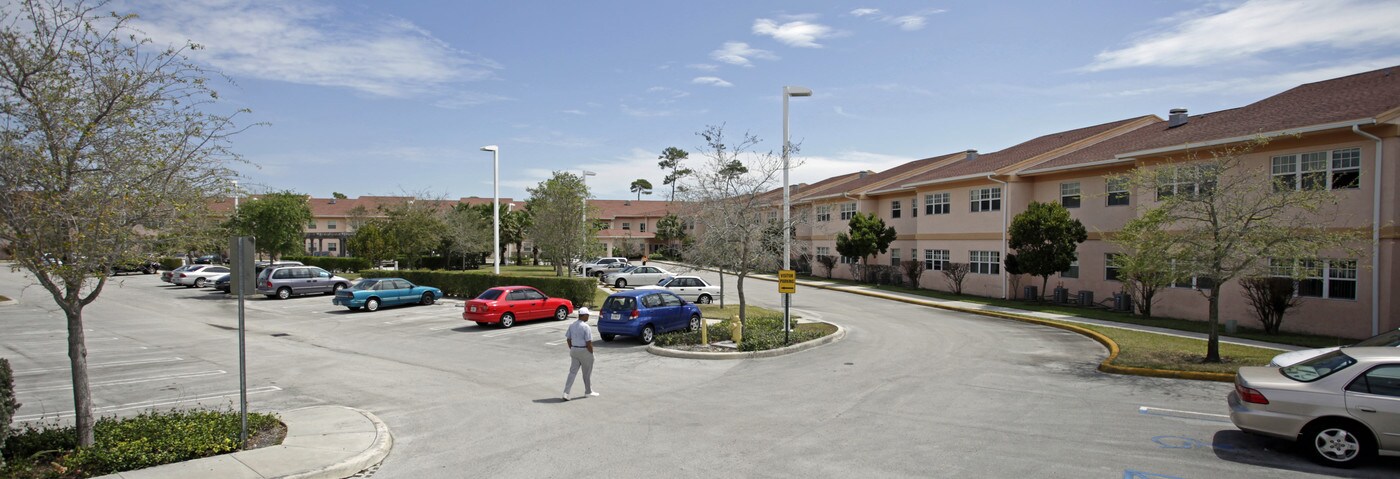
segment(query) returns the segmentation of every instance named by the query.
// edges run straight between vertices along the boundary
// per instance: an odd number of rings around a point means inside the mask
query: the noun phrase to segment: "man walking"
[[[566,333],[566,342],[569,348],[571,363],[563,394],[563,401],[570,401],[570,391],[577,373],[581,366],[583,371],[583,379],[586,395],[595,397],[600,395],[591,387],[591,373],[594,361],[591,334],[588,322],[591,313],[586,307],[577,309],[578,320],[569,326]]]

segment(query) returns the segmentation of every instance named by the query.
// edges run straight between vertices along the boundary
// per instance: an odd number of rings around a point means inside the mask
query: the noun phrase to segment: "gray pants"
[[[592,393],[591,380],[591,373],[594,361],[594,356],[585,348],[572,348],[571,346],[570,351],[571,363],[569,372],[565,386],[564,393],[568,394],[571,389],[577,373],[581,366],[583,371],[583,380],[585,388],[585,394]]]

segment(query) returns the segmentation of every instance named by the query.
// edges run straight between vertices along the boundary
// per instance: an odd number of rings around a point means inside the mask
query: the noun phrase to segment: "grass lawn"
[[[845,285],[866,286],[885,291],[910,294],[944,300],[951,300],[1044,312],[1051,312],[1107,321],[1164,328],[1188,332],[1209,333],[1209,326],[1206,322],[1166,318],[1150,318],[1100,309],[1042,303],[965,295],[955,295],[946,292],[889,285],[874,285],[846,280],[804,276],[799,279],[827,281]],[[1260,330],[1242,327],[1229,337],[1295,345],[1311,348],[1318,348],[1352,344],[1356,340],[1334,337],[1289,333],[1267,334]],[[1228,336],[1222,330],[1221,337]]]
[[[1120,348],[1120,353],[1113,363],[1120,366],[1191,371],[1233,373],[1241,366],[1265,366],[1273,356],[1282,352],[1277,350],[1227,344],[1219,345],[1223,363],[1202,363],[1201,359],[1205,356],[1207,342],[1202,340],[1135,331],[1103,326],[1080,325],[1110,337]]]

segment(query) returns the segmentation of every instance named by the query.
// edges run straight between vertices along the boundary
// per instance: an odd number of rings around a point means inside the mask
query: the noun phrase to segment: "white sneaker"
[[[601,395],[598,392],[594,391],[593,392],[589,392],[585,394],[588,396],[591,397],[597,397]]]
[[[568,401],[570,400],[570,396],[568,393],[564,393],[562,396],[562,400],[564,401]]]

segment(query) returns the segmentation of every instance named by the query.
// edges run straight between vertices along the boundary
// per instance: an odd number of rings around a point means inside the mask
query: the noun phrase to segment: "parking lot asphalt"
[[[373,477],[709,476],[1012,477],[1395,477],[1400,463],[1391,457],[1354,471],[1338,471],[1307,463],[1284,442],[1246,436],[1229,424],[1224,397],[1230,384],[1108,375],[1094,369],[1106,353],[1097,342],[1060,330],[827,291],[803,289],[793,299],[797,314],[842,324],[849,337],[829,346],[784,357],[739,361],[688,360],[653,356],[633,340],[599,343],[594,385],[602,396],[565,403],[559,399],[568,361],[562,333],[569,322],[527,321],[507,330],[462,321],[459,301],[358,313],[330,305],[330,296],[308,296],[281,301],[255,297],[247,301],[250,409],[270,412],[334,403],[374,412],[394,430],[395,448]],[[195,405],[237,408],[236,302],[221,293],[165,285],[155,276],[123,276],[85,313],[94,400],[101,414],[131,415],[146,409]],[[0,272],[0,293],[21,301],[0,307],[0,354],[12,360],[22,404],[17,420],[65,419],[71,409],[63,316],[42,289],[8,268]],[[773,283],[749,281],[749,301],[769,308],[779,304]]]

